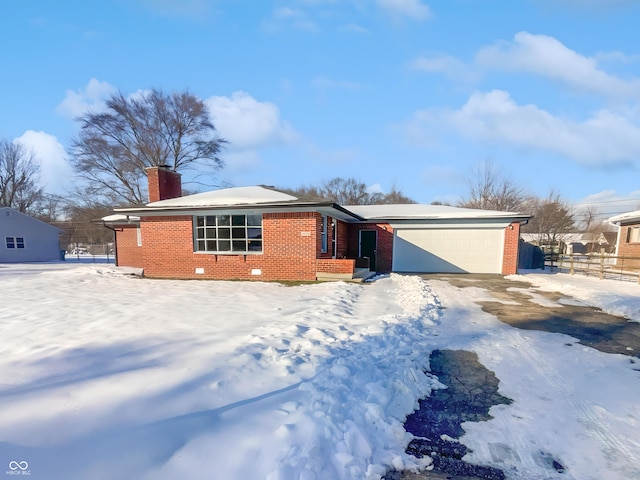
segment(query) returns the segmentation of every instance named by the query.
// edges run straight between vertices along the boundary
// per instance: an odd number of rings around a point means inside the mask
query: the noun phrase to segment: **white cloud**
[[[619,193],[614,190],[606,190],[589,195],[573,205],[578,211],[584,211],[588,209],[593,209],[599,220],[605,220],[610,217],[615,215],[640,209],[640,191],[633,191],[626,194]]]
[[[384,191],[382,187],[379,183],[375,183],[373,184],[368,186],[367,188],[367,192],[370,194],[380,193],[384,193]]]
[[[274,10],[269,18],[263,22],[263,27],[266,31],[273,32],[280,30],[283,27],[289,25],[295,29],[310,32],[315,32],[319,30],[318,25],[312,21],[304,11],[297,8],[281,7]]]
[[[609,97],[628,98],[640,98],[640,79],[625,80],[609,74],[599,68],[596,59],[581,55],[570,49],[553,37],[542,35],[535,35],[525,32],[520,32],[515,35],[513,42],[501,42],[495,45],[482,48],[478,53],[475,60],[477,64],[483,67],[507,71],[517,71],[531,73],[562,82],[570,87],[581,91],[595,93]]]
[[[107,82],[101,82],[95,78],[91,78],[86,87],[77,91],[67,90],[64,100],[56,107],[57,113],[68,118],[77,118],[88,112],[98,112],[105,108],[104,102],[109,96],[118,90]]]
[[[475,81],[479,79],[479,74],[474,68],[452,56],[446,55],[434,55],[417,57],[410,65],[413,69],[430,73],[441,73],[453,79],[461,81]]]
[[[432,13],[430,8],[419,0],[376,0],[379,6],[390,14],[396,17],[408,17],[417,20],[425,20],[431,17]]]
[[[73,176],[73,172],[71,167],[67,160],[67,155],[64,147],[60,144],[55,136],[39,131],[28,130],[22,136],[15,139],[15,141],[20,143],[33,152],[36,158],[40,162],[41,168],[41,179],[46,186],[45,190],[49,193],[63,194],[70,185],[70,180]]]
[[[588,119],[580,121],[555,116],[533,105],[517,105],[506,91],[494,90],[488,93],[475,92],[459,110],[446,109],[442,110],[429,109],[416,112],[412,120],[403,126],[407,135],[418,138],[421,132],[425,135],[433,134],[438,128],[444,128],[475,141],[507,144],[524,149],[551,152],[588,165],[597,166],[630,165],[636,163],[640,157],[640,127],[619,114],[606,110],[597,111]]]
[[[244,91],[236,91],[230,97],[222,96],[214,96],[204,101],[209,109],[214,124],[220,135],[229,142],[227,149],[231,151],[250,150],[280,144],[289,144],[296,140],[297,134],[289,124],[280,118],[280,111],[274,103],[258,101]]]

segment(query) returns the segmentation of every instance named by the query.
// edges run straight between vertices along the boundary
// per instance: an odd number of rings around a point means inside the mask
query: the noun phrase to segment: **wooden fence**
[[[634,281],[640,283],[640,257],[620,256],[605,254],[571,254],[567,255],[551,254],[545,254],[545,267],[553,271],[572,274],[580,274],[588,276],[596,276],[600,279],[612,279],[624,281]]]

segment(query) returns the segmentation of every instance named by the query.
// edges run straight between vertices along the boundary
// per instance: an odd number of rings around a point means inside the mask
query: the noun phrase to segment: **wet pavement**
[[[508,404],[512,401],[498,393],[499,380],[479,362],[475,354],[467,351],[435,350],[430,357],[430,373],[448,388],[432,391],[431,396],[419,401],[419,409],[407,417],[405,428],[415,436],[407,448],[407,453],[420,457],[428,455],[432,460],[432,470],[415,473],[391,471],[384,478],[389,480],[504,480],[504,472],[493,467],[468,464],[461,459],[469,450],[457,440],[465,433],[460,423],[491,420],[489,413],[491,405]],[[423,275],[427,279],[446,281],[459,288],[473,287],[487,289],[495,300],[478,302],[484,311],[497,317],[500,321],[517,328],[567,334],[575,338],[577,342],[604,352],[628,355],[631,362],[640,364],[635,358],[640,356],[640,323],[604,313],[601,309],[579,303],[562,293],[539,291],[529,283],[508,280],[498,275]],[[544,461],[558,473],[564,472],[564,466],[550,455]],[[540,303],[540,296],[547,300]]]
[[[415,436],[407,448],[407,452],[417,457],[431,456],[434,471],[408,477],[405,473],[391,472],[386,476],[386,480],[398,480],[438,478],[479,478],[489,480],[504,480],[504,473],[496,468],[470,464],[463,461],[462,457],[468,452],[468,448],[456,440],[464,434],[462,422],[476,422],[490,420],[489,410],[492,406],[500,404],[510,404],[511,400],[498,393],[498,380],[493,373],[481,365],[476,354],[468,351],[434,350],[430,357],[430,373],[448,388],[433,391],[430,396],[419,401],[419,409],[407,417],[404,428]],[[446,476],[427,476],[432,473]]]
[[[579,343],[606,353],[616,353],[640,358],[640,324],[618,316],[610,315],[595,307],[580,304],[566,295],[556,292],[545,292],[535,289],[530,283],[508,280],[498,275],[439,275],[424,275],[424,279],[444,280],[459,288],[476,287],[488,290],[496,300],[479,302],[484,311],[495,316],[501,321],[517,328],[567,334],[577,339]],[[527,295],[527,291],[540,295],[556,306],[543,306],[536,302],[531,295]]]

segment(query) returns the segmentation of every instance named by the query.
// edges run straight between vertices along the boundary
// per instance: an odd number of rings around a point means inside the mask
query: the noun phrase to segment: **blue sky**
[[[605,214],[640,208],[640,0],[274,0],[105,0],[101,2],[25,0],[0,2],[0,65],[0,137],[22,140],[40,155],[48,191],[62,193],[72,176],[65,151],[78,128],[73,118],[90,109],[99,109],[104,99],[117,89],[127,94],[154,87],[168,91],[188,89],[207,103],[220,134],[230,142],[222,155],[227,165],[219,179],[237,186],[264,184],[285,187],[315,184],[335,176],[356,177],[375,190],[388,191],[393,185],[419,202],[456,202],[468,192],[466,180],[480,161],[489,160],[534,195],[546,196],[552,188],[575,205],[591,203]]]

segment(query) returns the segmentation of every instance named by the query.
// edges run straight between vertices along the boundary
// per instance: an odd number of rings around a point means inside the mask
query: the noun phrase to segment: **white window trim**
[[[262,255],[264,251],[263,226],[263,217],[261,213],[224,213],[220,213],[205,215],[193,215],[193,243],[194,253],[199,254],[228,255]],[[198,241],[207,241],[207,238],[198,238],[198,231],[198,224],[197,222],[199,217],[222,217],[220,216],[241,216],[245,217],[245,237],[241,239],[227,238],[222,239],[231,242],[235,240],[243,240],[247,241],[251,240],[248,236],[248,229],[253,228],[260,228],[260,235],[261,249],[259,250],[200,250],[198,247]],[[250,216],[260,216],[260,225],[249,225],[247,218]],[[216,224],[215,229],[217,233],[219,228],[227,228],[226,226],[221,226],[217,225],[218,221],[216,218]],[[233,229],[234,225],[229,225],[228,228]],[[216,242],[220,239],[216,233]],[[230,247],[233,248],[232,242]],[[231,218],[229,223],[232,223]]]

